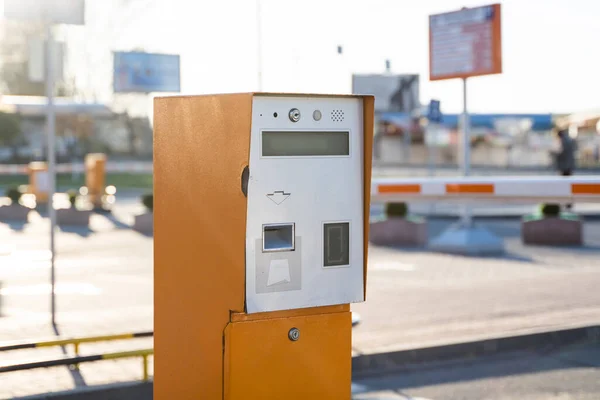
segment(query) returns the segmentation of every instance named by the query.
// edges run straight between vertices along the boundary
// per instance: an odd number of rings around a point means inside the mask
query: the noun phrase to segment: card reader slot
[[[277,224],[263,224],[263,238],[262,242],[263,246],[262,252],[271,252],[294,251],[295,247],[295,243],[294,239],[295,235],[295,223],[279,223]]]

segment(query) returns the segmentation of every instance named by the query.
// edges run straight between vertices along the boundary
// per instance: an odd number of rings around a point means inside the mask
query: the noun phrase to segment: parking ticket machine
[[[91,153],[86,155],[85,160],[85,184],[88,190],[88,199],[95,209],[101,209],[103,205],[102,200],[103,196],[105,193],[105,180],[106,162],[107,158],[105,153]]]
[[[48,166],[46,162],[41,162],[37,161],[35,162],[30,162],[27,169],[29,177],[29,182],[28,193],[34,194],[36,199],[36,204],[44,204],[48,203],[49,191],[50,187],[49,180]]]
[[[351,316],[349,303],[365,301],[365,292],[373,123],[373,97],[365,96],[310,95],[253,93],[198,96],[159,97],[154,102],[154,243],[155,348],[154,399],[350,399],[351,381]]]

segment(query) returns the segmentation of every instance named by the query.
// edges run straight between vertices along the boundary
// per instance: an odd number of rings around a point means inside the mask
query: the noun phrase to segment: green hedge
[[[406,203],[402,202],[396,202],[392,203],[387,203],[385,207],[385,213],[387,217],[405,218],[408,214],[408,207]]]

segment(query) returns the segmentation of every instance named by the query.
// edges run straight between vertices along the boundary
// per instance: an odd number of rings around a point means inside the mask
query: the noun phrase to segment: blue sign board
[[[431,100],[429,106],[428,112],[428,116],[427,116],[429,121],[435,123],[441,123],[442,121],[442,115],[440,107],[440,101],[438,100]]]
[[[113,88],[115,93],[139,93],[162,92],[180,92],[180,55],[157,54],[138,52],[114,52],[114,63]]]

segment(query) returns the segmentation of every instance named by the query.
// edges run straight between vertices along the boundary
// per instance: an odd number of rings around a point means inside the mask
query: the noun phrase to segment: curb
[[[352,358],[352,373],[353,379],[396,372],[432,363],[464,361],[502,353],[521,351],[529,351],[533,352],[551,349],[568,345],[584,343],[600,343],[600,325],[516,336],[508,337],[487,339],[478,341],[454,344],[384,353],[359,355]]]
[[[515,221],[513,220],[521,221],[524,215],[516,214],[490,214],[488,215],[473,215],[471,220],[476,221],[485,222],[486,220],[493,221],[501,220],[505,221],[508,220]],[[429,214],[414,214],[424,218],[436,220],[456,220],[462,217],[458,214],[449,213]],[[582,213],[577,215],[585,222],[588,221],[596,221],[600,220],[600,213]]]
[[[354,379],[377,375],[382,375],[436,363],[474,360],[478,358],[507,352],[526,351],[534,352],[547,351],[563,346],[585,343],[600,343],[600,325],[508,337],[487,339],[478,341],[376,354],[360,355],[352,357],[352,378]],[[87,387],[78,389],[17,398],[20,400],[151,400],[153,396],[153,380],[146,382],[130,382]]]
[[[521,220],[525,215],[530,214],[533,209],[533,206],[529,213],[507,212],[503,213],[478,213],[475,211],[471,211],[471,218],[475,221],[481,221],[512,220]],[[428,212],[423,210],[411,212],[411,215],[427,219],[444,221],[460,219],[462,216],[460,212],[456,211],[439,211]],[[600,212],[596,211],[583,211],[581,212],[574,212],[584,221],[596,221],[600,220]],[[371,212],[371,218],[375,218],[383,214],[383,206],[381,206],[382,209],[381,214]]]

